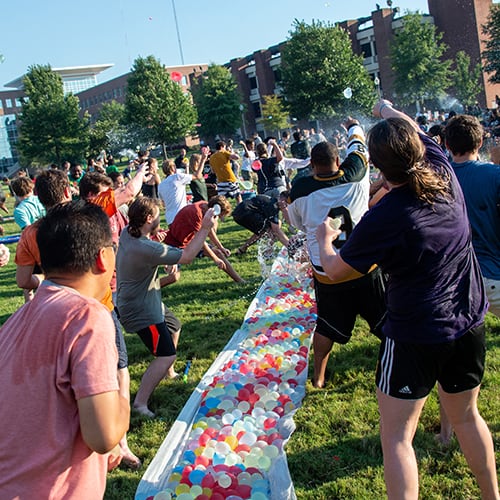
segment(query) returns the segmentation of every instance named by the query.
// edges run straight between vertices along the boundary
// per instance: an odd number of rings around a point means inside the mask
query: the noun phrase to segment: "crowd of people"
[[[72,496],[100,497],[104,493],[106,472],[121,462],[137,470],[142,462],[129,448],[126,434],[131,409],[146,418],[155,418],[150,396],[164,378],[176,378],[175,363],[182,325],[163,301],[161,289],[181,279],[180,267],[205,254],[236,283],[244,281],[228,259],[233,254],[217,237],[217,226],[229,216],[252,234],[234,253],[241,254],[266,235],[287,247],[291,258],[302,241],[311,266],[318,312],[313,342],[313,386],[321,390],[328,382],[327,366],[333,345],[349,343],[358,314],[381,341],[375,376],[386,486],[389,499],[418,499],[418,467],[412,443],[420,414],[429,393],[437,383],[441,408],[440,442],[448,444],[454,432],[485,499],[499,499],[492,435],[476,406],[486,358],[484,319],[487,310],[500,317],[500,166],[481,156],[486,132],[476,117],[460,114],[434,124],[407,116],[385,100],[378,101],[372,113],[379,120],[367,134],[357,119],[349,116],[327,140],[322,130],[299,130],[262,140],[257,134],[241,142],[241,156],[230,141],[217,140],[213,154],[206,146],[189,157],[184,148],[174,160],[165,160],[159,171],[158,160],[142,150],[122,172],[112,158],[88,159],[87,168],[67,162],[38,173],[33,180],[22,174],[8,186],[17,201],[13,216],[22,231],[15,255],[17,285],[23,290],[26,303],[0,328],[0,374],[10,404],[0,406],[0,419],[4,424],[0,445],[13,452],[0,459],[0,498],[31,496],[51,497]],[[144,373],[132,404],[124,331],[137,334],[153,358]],[[9,262],[9,255],[0,248],[0,267]],[[161,210],[165,213],[165,229],[161,229]],[[372,170],[379,172],[379,179],[373,183]],[[60,426],[68,430],[60,440]]]

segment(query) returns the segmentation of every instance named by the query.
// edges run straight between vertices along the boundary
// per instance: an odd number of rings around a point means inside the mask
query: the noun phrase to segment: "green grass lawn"
[[[297,427],[286,448],[289,466],[299,500],[382,499],[385,495],[374,377],[379,340],[369,334],[366,322],[359,320],[352,340],[347,346],[336,346],[329,362],[329,381],[324,390],[317,390],[308,382],[306,396],[295,417]],[[120,468],[109,474],[106,500],[131,499],[143,474],[192,391],[220,351],[241,324],[245,313],[262,280],[254,246],[245,256],[229,258],[246,282],[242,285],[234,283],[208,259],[198,259],[191,265],[183,267],[181,281],[163,290],[165,302],[179,318],[183,325],[178,351],[177,371],[183,371],[187,360],[193,360],[187,384],[179,380],[162,382],[153,394],[151,406],[160,418],[150,420],[132,414],[128,436],[131,447],[144,461],[143,470],[135,472]],[[455,440],[447,450],[436,444],[433,437],[439,427],[439,411],[436,393],[433,392],[426,405],[417,430],[414,444],[419,463],[422,499],[451,499],[462,500],[479,498],[479,491]],[[486,372],[479,401],[480,409],[493,434],[498,462],[500,434],[500,400],[498,388],[500,384],[500,320],[488,314],[487,321],[488,352]],[[22,292],[16,288],[14,259],[15,245],[9,245],[12,255],[10,264],[0,270],[0,323],[4,322],[23,302]],[[140,383],[140,377],[152,358],[137,336],[126,334],[130,365],[132,399]],[[250,234],[229,220],[219,225],[219,236],[224,245],[234,251]],[[19,233],[14,223],[5,223],[6,234]]]

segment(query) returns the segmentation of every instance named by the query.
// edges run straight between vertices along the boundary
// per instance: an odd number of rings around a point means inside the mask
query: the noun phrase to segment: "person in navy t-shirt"
[[[470,228],[462,192],[453,171],[440,147],[420,131],[416,123],[404,114],[392,108],[390,101],[381,100],[374,108],[374,116],[385,118],[373,127],[369,134],[368,145],[371,161],[381,172],[389,191],[358,223],[338,254],[331,243],[340,233],[331,227],[329,217],[318,228],[321,264],[330,278],[335,281],[366,274],[373,264],[378,264],[388,278],[386,291],[387,311],[376,374],[377,393],[380,415],[380,430],[388,499],[418,498],[418,469],[412,443],[422,409],[428,395],[437,381],[439,385],[440,401],[454,429],[463,452],[477,480],[483,498],[499,498],[492,436],[477,409],[477,399],[484,370],[485,344],[483,321],[488,305],[479,266],[472,247]]]

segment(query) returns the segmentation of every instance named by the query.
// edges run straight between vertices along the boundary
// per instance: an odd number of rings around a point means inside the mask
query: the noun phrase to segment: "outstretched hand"
[[[345,129],[348,130],[351,126],[355,125],[359,125],[359,121],[356,119],[350,116],[348,116],[344,121],[342,124]]]

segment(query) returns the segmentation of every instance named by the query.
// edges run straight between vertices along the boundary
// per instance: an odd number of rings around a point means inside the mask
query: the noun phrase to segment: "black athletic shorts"
[[[167,309],[165,313],[165,318],[164,322],[158,324],[154,324],[142,329],[137,332],[143,342],[152,354],[157,357],[171,356],[176,354],[176,350],[171,335],[181,330],[181,322]]]
[[[482,324],[466,332],[459,338],[450,342],[435,344],[417,344],[395,341],[394,339],[384,338],[380,348],[376,374],[376,385],[385,394],[400,399],[421,399],[428,395],[438,380],[445,393],[457,393],[473,389],[480,384],[484,373],[485,355],[485,332],[484,325]]]
[[[315,334],[320,334],[337,343],[345,344],[350,340],[358,313],[368,322],[372,332],[380,338],[380,330],[385,314],[385,287],[383,275],[377,267],[374,271],[360,278],[343,283],[335,284],[323,284],[314,277],[314,283],[317,306],[317,322]]]

